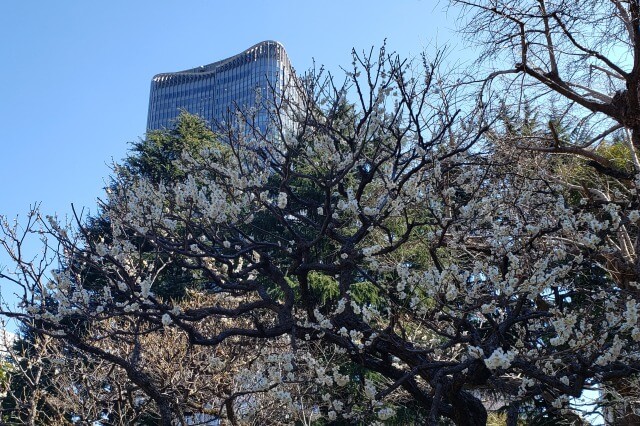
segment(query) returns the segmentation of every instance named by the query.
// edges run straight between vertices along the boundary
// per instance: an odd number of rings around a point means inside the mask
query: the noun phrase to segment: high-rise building
[[[177,72],[159,74],[153,77],[151,85],[147,129],[152,130],[171,127],[182,110],[201,116],[215,128],[220,124],[232,120],[236,111],[250,111],[252,115],[252,124],[264,131],[268,123],[270,111],[263,100],[276,98],[286,92],[295,75],[283,46],[276,41],[263,41],[232,57],[199,67]]]

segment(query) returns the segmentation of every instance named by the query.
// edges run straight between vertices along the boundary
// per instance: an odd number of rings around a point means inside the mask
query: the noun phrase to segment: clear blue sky
[[[0,142],[2,149],[0,173],[0,214],[12,216],[25,213],[30,203],[41,202],[44,213],[69,214],[71,203],[95,209],[95,198],[101,195],[109,170],[109,162],[123,158],[130,142],[144,136],[150,81],[153,74],[185,69],[209,63],[233,55],[262,40],[273,39],[283,43],[296,69],[304,70],[310,67],[313,59],[335,71],[342,65],[350,65],[350,48],[367,49],[387,39],[389,48],[405,55],[416,55],[452,38],[455,14],[445,12],[446,2],[423,0],[352,0],[312,2],[301,0],[266,1],[252,0],[229,1],[197,0],[24,1],[8,0],[0,3]]]

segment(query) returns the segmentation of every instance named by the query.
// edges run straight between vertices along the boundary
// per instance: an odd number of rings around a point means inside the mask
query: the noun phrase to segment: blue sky
[[[368,49],[373,45],[379,46],[386,37],[389,48],[407,56],[413,56],[451,40],[456,14],[445,12],[446,2],[422,0],[369,1],[353,0],[313,2],[286,0],[281,1],[147,0],[123,1],[25,1],[9,0],[0,3],[0,144],[3,153],[0,171],[0,214],[9,216],[24,215],[31,203],[41,202],[44,213],[69,214],[71,203],[95,210],[95,199],[100,195],[110,172],[108,164],[125,156],[128,143],[144,136],[151,76],[157,73],[180,70],[209,63],[233,55],[262,40],[273,39],[283,43],[296,69],[300,71],[312,67],[312,59],[338,73],[340,65],[350,65],[350,48]]]

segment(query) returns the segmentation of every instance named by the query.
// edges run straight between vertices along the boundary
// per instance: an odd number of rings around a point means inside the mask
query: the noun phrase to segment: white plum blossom
[[[151,293],[150,291],[152,284],[151,280],[148,279],[144,280],[140,283],[140,291],[141,297],[145,298],[149,297]]]
[[[364,391],[365,395],[370,399],[373,400],[375,399],[377,392],[375,385],[370,380],[366,379],[365,378]]]
[[[166,313],[162,315],[161,321],[164,326],[167,326],[172,323],[172,320],[170,315]]]
[[[285,209],[287,205],[287,195],[285,192],[281,192],[278,194],[277,205],[279,209]]]
[[[395,415],[395,411],[394,409],[390,407],[386,407],[379,410],[377,414],[378,414],[378,418],[383,421],[387,420],[391,418]]]
[[[333,378],[335,382],[339,387],[343,387],[349,383],[349,377],[350,376],[341,374],[337,371],[334,371]]]
[[[489,357],[484,360],[485,364],[490,370],[494,370],[499,368],[504,369],[508,369],[515,357],[515,351],[509,351],[505,352],[501,347],[498,347]]]
[[[484,358],[484,352],[482,348],[473,346],[469,346],[468,349],[469,354],[472,358],[476,359],[480,359]]]

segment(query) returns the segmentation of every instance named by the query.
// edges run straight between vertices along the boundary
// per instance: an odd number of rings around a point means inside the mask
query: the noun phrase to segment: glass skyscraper
[[[198,115],[208,121],[214,129],[220,124],[232,119],[237,110],[251,113],[253,124],[263,131],[267,127],[270,111],[263,100],[277,98],[287,91],[295,75],[283,46],[276,41],[263,41],[232,57],[207,65],[183,71],[159,74],[153,77],[151,85],[147,129],[152,130],[172,127],[181,110]]]

